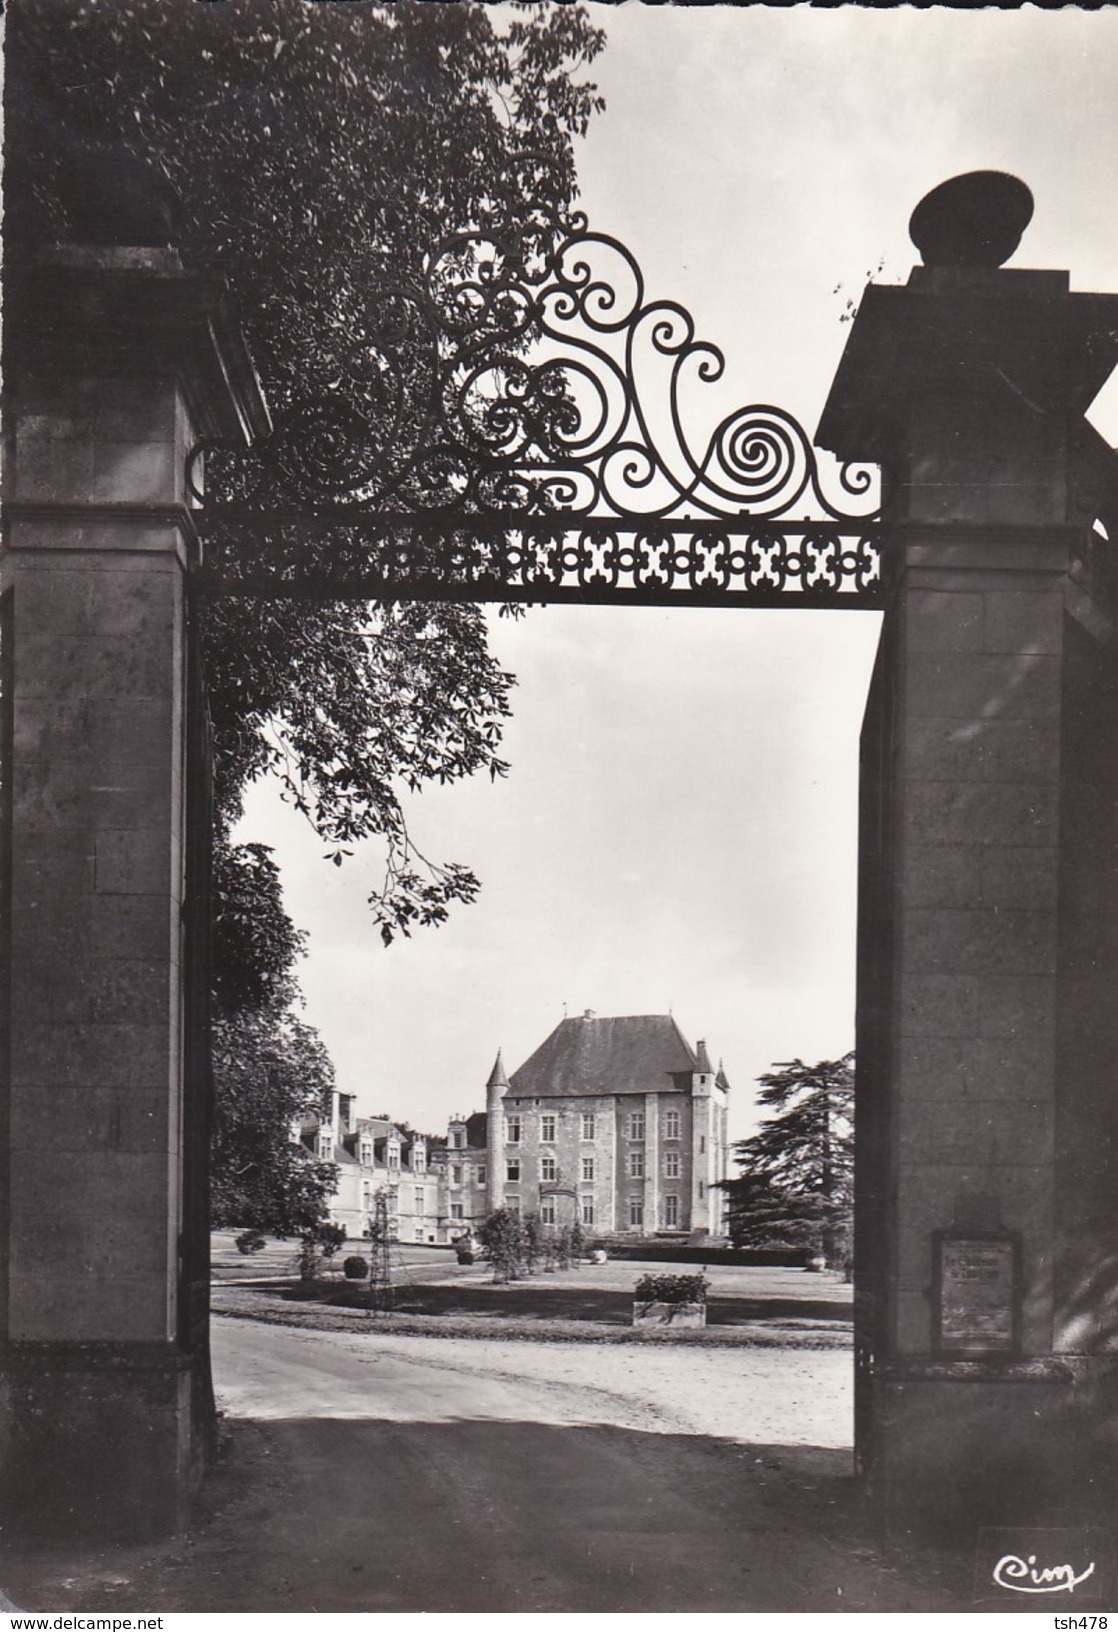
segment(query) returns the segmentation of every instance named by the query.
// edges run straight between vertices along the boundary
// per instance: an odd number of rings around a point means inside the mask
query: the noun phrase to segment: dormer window
[[[387,1166],[391,1169],[398,1169],[400,1165],[400,1148],[398,1144],[390,1144],[387,1148],[386,1156],[387,1158]]]

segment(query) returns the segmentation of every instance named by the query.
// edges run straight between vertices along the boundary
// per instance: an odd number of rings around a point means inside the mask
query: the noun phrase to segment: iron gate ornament
[[[626,601],[869,606],[880,605],[879,519],[874,466],[839,466],[825,483],[818,452],[794,417],[774,405],[748,405],[725,416],[696,455],[684,424],[684,395],[723,376],[723,352],[697,337],[692,316],[676,301],[647,299],[642,270],[619,239],[591,230],[581,211],[556,219],[530,206],[517,223],[494,217],[438,240],[422,258],[416,279],[373,291],[335,388],[284,409],[269,436],[247,451],[199,443],[189,456],[188,485],[199,528],[209,542],[203,579],[223,592],[368,597]]]

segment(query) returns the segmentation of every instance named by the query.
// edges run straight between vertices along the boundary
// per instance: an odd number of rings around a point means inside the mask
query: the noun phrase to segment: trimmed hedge
[[[605,1243],[610,1259],[637,1262],[651,1261],[688,1264],[803,1268],[812,1254],[804,1249],[768,1249],[724,1248],[678,1244],[667,1241],[661,1243],[647,1242],[628,1244],[615,1240]]]

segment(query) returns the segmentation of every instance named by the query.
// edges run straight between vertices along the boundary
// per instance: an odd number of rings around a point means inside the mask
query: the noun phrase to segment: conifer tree
[[[801,1059],[775,1064],[773,1070],[760,1077],[759,1104],[776,1112],[752,1137],[736,1144],[735,1155],[742,1172],[724,1184],[730,1199],[730,1233],[735,1245],[763,1247],[793,1246],[824,1255],[830,1265],[842,1263],[849,1253],[852,1232],[854,1055],[852,1051],[838,1060],[824,1060],[808,1067]]]

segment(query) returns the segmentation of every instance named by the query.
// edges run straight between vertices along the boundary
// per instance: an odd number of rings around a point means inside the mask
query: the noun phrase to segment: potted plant
[[[674,1326],[682,1328],[705,1327],[708,1281],[702,1273],[693,1275],[647,1274],[638,1281],[634,1292],[633,1326]]]

